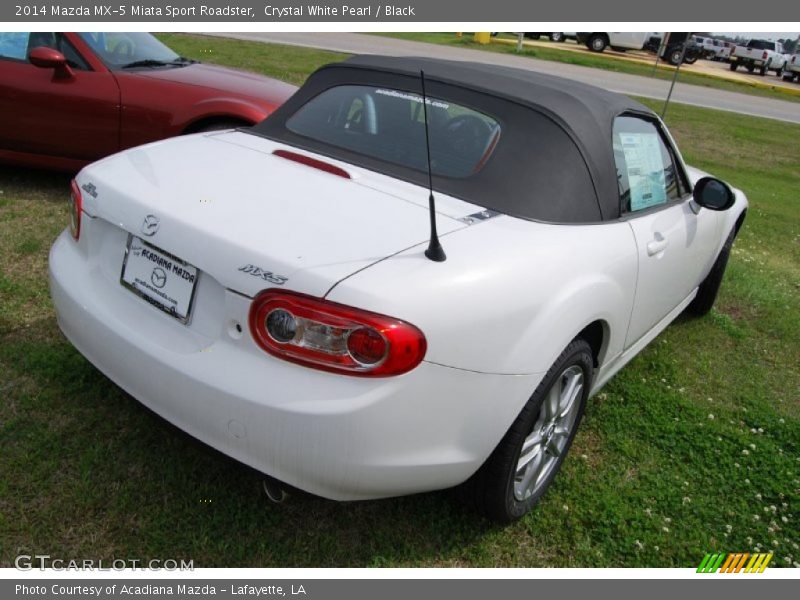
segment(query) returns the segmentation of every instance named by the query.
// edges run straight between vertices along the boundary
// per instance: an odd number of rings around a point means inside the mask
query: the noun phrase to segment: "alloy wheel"
[[[549,475],[560,460],[566,449],[579,414],[584,384],[584,373],[580,366],[573,365],[566,368],[556,380],[542,402],[539,415],[531,432],[523,442],[517,463],[514,478],[514,497],[519,501],[524,501],[539,491],[547,481]]]

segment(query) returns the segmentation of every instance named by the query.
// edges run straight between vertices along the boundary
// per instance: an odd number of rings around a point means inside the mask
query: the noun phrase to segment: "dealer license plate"
[[[188,323],[190,316],[198,274],[197,268],[174,256],[130,234],[120,280],[122,285],[183,323]]]

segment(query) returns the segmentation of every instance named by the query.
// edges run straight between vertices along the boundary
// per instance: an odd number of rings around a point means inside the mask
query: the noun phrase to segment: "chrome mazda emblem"
[[[151,281],[154,286],[158,288],[163,288],[166,283],[167,276],[164,270],[158,267],[153,270],[151,277]]]
[[[155,215],[149,214],[144,218],[144,220],[141,227],[141,231],[144,235],[149,236],[153,236],[159,229],[160,221]]]

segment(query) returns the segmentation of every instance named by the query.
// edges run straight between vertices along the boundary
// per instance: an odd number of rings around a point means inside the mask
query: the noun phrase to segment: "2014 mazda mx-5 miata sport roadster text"
[[[253,128],[191,135],[131,149],[88,166],[73,181],[70,227],[56,240],[50,255],[51,288],[60,326],[73,345],[106,375],[152,410],[201,440],[277,480],[326,498],[349,500],[388,497],[460,485],[488,517],[505,522],[525,514],[546,490],[565,458],[589,398],[684,309],[700,315],[711,309],[748,202],[741,192],[686,165],[663,123],[652,111],[626,97],[559,78],[488,65],[370,56],[322,67],[278,110]]]

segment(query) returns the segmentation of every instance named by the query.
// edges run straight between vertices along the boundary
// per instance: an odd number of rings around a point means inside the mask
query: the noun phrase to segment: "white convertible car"
[[[711,309],[748,202],[741,192],[686,165],[662,121],[646,107],[623,96],[559,78],[493,66],[420,58],[357,57],[319,69],[287,103],[254,128],[186,136],[135,148],[87,166],[73,182],[70,225],[56,241],[50,253],[51,290],[62,332],[97,368],[153,411],[216,449],[265,473],[270,480],[336,500],[379,498],[458,486],[491,518],[503,523],[522,516],[536,503],[562,465],[589,398],[685,309],[700,315]]]

